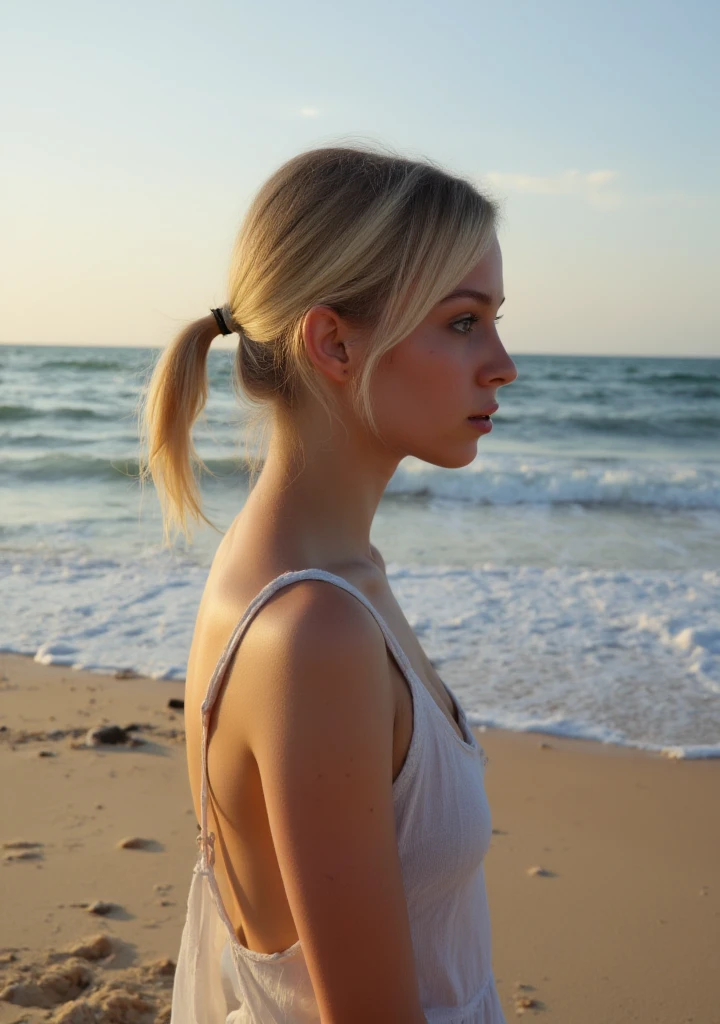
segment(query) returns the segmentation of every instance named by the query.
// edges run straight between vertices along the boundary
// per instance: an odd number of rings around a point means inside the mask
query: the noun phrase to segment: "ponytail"
[[[143,444],[140,462],[140,479],[142,483],[152,476],[162,507],[165,543],[171,542],[171,531],[182,532],[187,539],[190,535],[188,518],[212,525],[202,511],[200,493],[194,468],[206,469],[195,448],[192,437],[192,427],[206,403],[208,391],[207,356],[212,342],[219,332],[215,317],[210,314],[191,323],[180,332],[162,354],[156,365],[146,391],[141,416],[140,430]]]

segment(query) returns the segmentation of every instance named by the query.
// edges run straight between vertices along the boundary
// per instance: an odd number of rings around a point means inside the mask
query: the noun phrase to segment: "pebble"
[[[3,861],[8,862],[38,860],[42,859],[42,853],[38,850],[22,850],[12,853],[8,853],[4,856]]]
[[[116,908],[116,904],[109,902],[100,900],[96,900],[87,906],[87,912],[100,916],[105,916],[112,912]]]
[[[126,837],[117,844],[118,848],[127,849],[145,849],[150,848],[153,844],[153,840],[150,840],[139,837]]]
[[[533,876],[547,876],[551,873],[548,870],[540,866],[533,866],[527,869],[527,874]]]
[[[114,745],[127,743],[130,739],[127,730],[116,725],[108,725],[106,726],[97,726],[88,730],[85,740],[86,746],[96,746],[104,744],[112,744]]]
[[[168,701],[168,708],[178,710],[184,710],[184,699],[176,698],[170,698]]]
[[[527,1009],[534,1009],[538,1008],[538,1004],[537,1000],[531,997],[521,996],[517,996],[515,999],[515,1010],[518,1015],[524,1014]]]

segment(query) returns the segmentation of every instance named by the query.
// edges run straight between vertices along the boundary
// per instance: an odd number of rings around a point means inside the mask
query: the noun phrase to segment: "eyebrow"
[[[469,289],[465,288],[454,291],[439,301],[438,305],[447,302],[456,298],[474,298],[482,304],[488,306],[492,306],[492,297],[487,293],[473,289]],[[505,296],[498,305],[498,309],[505,302]]]

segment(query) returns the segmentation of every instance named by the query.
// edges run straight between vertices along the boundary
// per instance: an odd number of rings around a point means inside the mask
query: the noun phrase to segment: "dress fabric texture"
[[[300,940],[283,951],[264,955],[240,944],[222,902],[214,873],[214,836],[207,828],[207,741],[210,713],[235,650],[255,612],[280,588],[306,578],[324,580],[351,592],[373,615],[412,692],[413,732],[406,760],[392,787],[397,835],[421,1004],[427,1024],[506,1024],[495,984],[491,962],[491,932],[483,862],[491,841],[491,816],[483,782],[487,757],[471,731],[465,713],[448,686],[465,740],[460,738],[413,668],[382,617],[362,593],[343,578],[318,568],[283,573],[266,585],[248,607],[233,632],[211,678],[202,708],[201,830],[198,836],[199,852],[191,882],[173,989],[171,1024],[320,1024],[320,1016]]]

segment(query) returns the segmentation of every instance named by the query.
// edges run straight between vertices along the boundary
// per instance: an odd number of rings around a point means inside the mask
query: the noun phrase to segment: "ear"
[[[327,377],[337,382],[347,382],[353,372],[355,360],[351,339],[352,332],[347,322],[331,307],[322,305],[312,306],[305,315],[301,329],[306,351],[309,359],[317,369]]]

